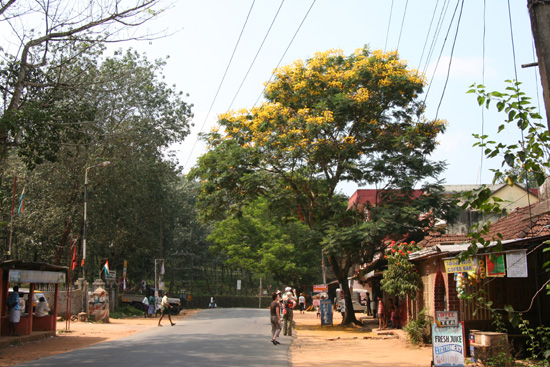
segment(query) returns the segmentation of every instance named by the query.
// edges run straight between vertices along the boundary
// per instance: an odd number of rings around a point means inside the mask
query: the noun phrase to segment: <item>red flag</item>
[[[72,265],[71,270],[74,271],[74,270],[77,266],[77,246],[74,246],[73,256],[72,261]]]

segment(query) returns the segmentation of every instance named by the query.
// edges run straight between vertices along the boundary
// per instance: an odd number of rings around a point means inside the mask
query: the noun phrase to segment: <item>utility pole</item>
[[[546,112],[548,129],[550,130],[550,40],[550,1],[546,0],[528,0],[527,3],[530,16],[532,31],[537,54],[539,70],[543,89],[543,96]]]

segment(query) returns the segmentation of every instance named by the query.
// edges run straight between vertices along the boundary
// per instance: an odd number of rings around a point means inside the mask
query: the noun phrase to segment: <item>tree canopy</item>
[[[302,219],[311,229],[329,235],[318,245],[323,246],[333,270],[347,293],[347,274],[357,253],[373,255],[367,248],[380,248],[382,237],[413,232],[418,234],[430,226],[427,217],[419,221],[419,214],[433,210],[433,216],[445,215],[446,206],[440,206],[442,191],[437,178],[444,168],[444,163],[430,161],[429,157],[436,147],[436,136],[444,131],[445,121],[424,118],[424,104],[420,98],[424,84],[422,76],[411,68],[393,52],[372,51],[365,47],[348,56],[337,50],[316,53],[311,59],[296,62],[275,71],[273,80],[266,83],[265,96],[267,101],[258,107],[233,111],[219,116],[219,127],[204,136],[210,148],[190,174],[201,179],[202,186],[199,202],[204,218],[219,218],[221,207],[226,215],[239,214],[242,207],[258,196],[265,196],[288,203],[287,211]],[[349,228],[359,223],[347,212],[347,203],[337,195],[337,186],[344,181],[374,185],[384,191],[384,198],[373,221],[363,227],[359,234],[350,232]],[[426,194],[418,200],[411,195],[414,187],[422,183]],[[347,239],[357,244],[348,245],[330,238]],[[351,312],[349,321],[355,319]]]

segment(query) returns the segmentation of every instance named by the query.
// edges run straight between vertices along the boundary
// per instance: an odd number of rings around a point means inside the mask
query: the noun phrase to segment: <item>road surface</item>
[[[217,308],[206,310],[181,320],[174,326],[170,326],[168,320],[163,320],[163,326],[155,328],[127,337],[62,354],[18,365],[16,366],[57,367],[115,366],[119,367],[184,366],[218,367],[223,366],[249,367],[254,366],[289,366],[288,354],[291,339],[287,337],[280,338],[281,344],[276,346],[271,343],[271,328],[268,309]]]

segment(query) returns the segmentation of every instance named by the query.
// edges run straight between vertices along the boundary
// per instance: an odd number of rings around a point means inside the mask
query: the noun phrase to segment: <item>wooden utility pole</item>
[[[530,16],[533,36],[537,54],[539,70],[543,89],[543,97],[545,105],[547,120],[547,124],[550,130],[550,0],[528,0],[527,3]]]

